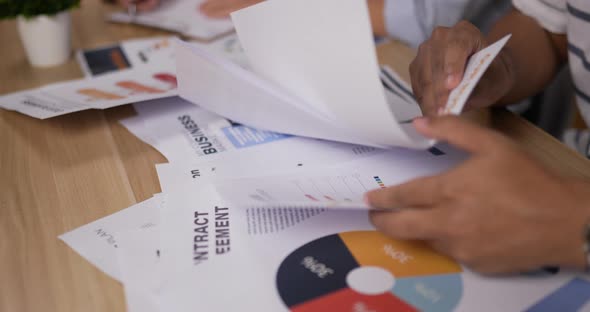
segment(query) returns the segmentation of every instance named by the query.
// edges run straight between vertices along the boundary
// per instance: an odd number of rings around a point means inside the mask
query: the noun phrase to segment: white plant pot
[[[39,67],[45,67],[57,65],[64,63],[69,59],[71,50],[71,19],[69,11],[64,11],[53,16],[42,15],[28,19],[20,16],[17,19],[18,30],[28,58],[31,65]]]

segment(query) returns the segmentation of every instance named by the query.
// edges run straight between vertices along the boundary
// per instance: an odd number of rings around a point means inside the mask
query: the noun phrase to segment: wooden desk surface
[[[129,105],[104,111],[86,111],[42,121],[12,112],[0,110],[0,279],[0,311],[45,311],[50,312],[89,311],[106,311],[117,312],[125,310],[122,286],[99,271],[56,238],[60,234],[149,198],[160,190],[154,164],[167,161],[160,153],[137,139],[116,121],[135,113]],[[33,69],[28,64],[17,35],[14,21],[2,21],[0,25],[0,40],[3,44],[0,53],[0,95],[57,81],[78,78],[83,75],[73,59],[63,66],[47,69]],[[565,174],[590,177],[590,163],[531,125],[503,110],[479,114],[493,127],[514,138],[526,149],[554,168]],[[133,26],[108,24],[103,21],[105,13],[114,10],[95,0],[85,0],[73,16],[73,48],[91,48],[130,38],[163,35],[167,33]],[[388,44],[379,48],[380,59],[387,62],[407,77],[407,66],[414,53],[398,44]]]

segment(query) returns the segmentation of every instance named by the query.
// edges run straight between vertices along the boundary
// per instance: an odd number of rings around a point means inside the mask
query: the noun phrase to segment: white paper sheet
[[[232,178],[273,175],[288,173],[296,174],[309,168],[318,168],[336,163],[345,162],[383,153],[383,150],[367,149],[360,147],[351,146],[347,149],[335,146],[325,145],[307,146],[300,141],[292,141],[293,144],[278,145],[270,144],[261,148],[212,157],[205,160],[160,164],[156,165],[161,187],[163,192],[169,192],[180,186],[208,181],[212,178]]]
[[[385,146],[401,146],[416,147],[420,145],[410,141],[404,130],[399,126],[395,108],[387,105],[383,87],[379,79],[379,69],[366,1],[352,0],[303,0],[299,1],[283,0],[267,1],[232,13],[232,18],[242,45],[254,71],[262,77],[279,85],[309,104],[318,112],[344,127],[353,129],[366,139]]]
[[[132,133],[141,140],[150,145],[156,147],[158,142],[153,138],[150,129],[146,128],[144,124],[143,119],[138,116],[126,118],[118,121]]]
[[[177,161],[212,155],[218,153],[222,153],[235,148],[225,134],[224,129],[231,128],[232,124],[225,119],[202,109],[177,97],[169,98],[133,104],[139,115],[120,121],[125,126],[138,137],[158,150],[170,161]]]
[[[385,183],[398,183],[416,175],[432,174],[451,166],[465,157],[464,153],[445,147],[444,155],[435,155],[429,152],[408,150],[386,151],[377,154],[359,155],[352,153],[340,155],[337,159],[326,157],[313,157],[312,153],[304,163],[297,155],[277,161],[271,161],[276,153],[268,153],[268,148],[260,153],[241,153],[229,154],[215,161],[203,162],[196,164],[164,164],[156,165],[162,190],[167,194],[167,209],[163,212],[162,224],[169,224],[181,221],[170,221],[185,218],[186,215],[175,209],[186,199],[187,193],[206,193],[225,205],[231,204],[234,210],[249,211],[256,214],[250,216],[249,230],[259,232],[269,231],[264,222],[256,221],[266,210],[247,206],[240,202],[242,195],[253,187],[258,188],[261,183],[246,186],[244,190],[237,189],[231,190],[231,178],[268,176],[280,186],[283,178],[291,181],[311,172],[316,174],[340,172],[344,170],[372,171],[386,167],[389,175],[382,175]],[[178,234],[163,225],[162,230],[162,251],[165,256],[162,260],[163,269],[170,274],[181,274],[193,265],[188,257],[168,257],[171,253],[170,249],[182,249],[184,253],[191,252],[182,241],[176,241]],[[284,207],[276,204],[265,206],[275,208],[284,220],[271,226],[276,229],[293,226],[303,220],[307,214],[316,215],[323,211],[326,205],[315,207]],[[216,187],[226,193],[218,198],[217,191],[210,190],[210,181],[216,181]],[[194,209],[207,209],[202,204],[192,204]],[[373,181],[366,189],[378,184]],[[279,176],[283,173],[288,173],[288,176]],[[246,201],[252,200],[246,197]],[[257,182],[256,178],[251,178]]]
[[[162,289],[162,307],[175,311],[202,310],[228,311],[251,310],[255,307],[261,311],[283,311],[284,309],[277,296],[274,287],[267,287],[275,283],[271,280],[275,265],[267,271],[262,269],[271,259],[257,259],[259,254],[255,247],[259,246],[249,236],[256,235],[256,239],[268,238],[264,243],[269,244],[268,256],[273,259],[287,248],[278,246],[279,232],[273,231],[255,234],[248,232],[248,228],[258,219],[256,215],[247,216],[247,211],[226,206],[213,190],[204,187],[198,192],[175,192],[169,196],[172,200],[170,206],[176,212],[164,221],[166,232],[171,234],[166,246],[167,252],[176,259],[173,268],[163,262],[164,282]],[[357,220],[366,228],[370,228],[366,215],[345,213],[329,215],[322,213],[315,213],[304,221],[297,215],[289,215],[284,211],[283,218],[290,226],[282,231],[301,232],[299,236],[303,242],[318,224],[326,225],[325,230],[330,230]],[[216,239],[216,233],[225,227],[217,227],[215,207],[227,208],[229,221],[229,248],[228,252],[217,254],[216,249],[220,247],[226,250],[225,239]],[[205,217],[209,217],[207,232],[203,232],[203,225],[195,225],[203,222]],[[223,294],[231,296],[232,300],[221,300],[213,294]],[[331,219],[334,226],[322,223],[319,218],[323,221]],[[177,226],[174,233],[166,231],[173,226]],[[189,288],[192,293],[192,300],[188,300]],[[207,240],[209,244],[205,245],[201,240]],[[285,246],[289,245],[290,241],[285,241]]]
[[[447,103],[443,112],[445,114],[460,114],[477,84],[491,64],[512,36],[508,35],[495,43],[473,55],[469,60],[461,83],[450,93]]]
[[[198,47],[177,40],[176,48],[177,66],[177,74],[179,78],[179,95],[189,101],[197,104],[204,108],[234,121],[263,130],[273,129],[274,132],[285,133],[308,137],[314,137],[357,144],[372,145],[367,140],[361,139],[348,129],[336,126],[326,119],[315,114],[307,104],[265,80],[239,66],[214,55]]]
[[[365,210],[370,209],[363,201],[364,194],[371,190],[399,184],[417,177],[433,175],[448,169],[460,163],[466,155],[449,148],[445,155],[436,156],[426,153],[409,156],[402,153],[388,152],[349,162],[339,162],[323,168],[311,168],[297,173],[263,177],[256,176],[239,179],[216,179],[215,185],[220,196],[238,208],[287,208],[298,209],[315,208]],[[389,207],[393,209],[405,207]]]
[[[212,54],[217,55],[234,63],[240,66],[245,69],[249,70],[250,66],[237,35],[234,33],[208,43],[203,43],[195,41],[190,43],[199,47]]]
[[[422,113],[419,105],[416,101],[412,92],[411,86],[404,82],[403,79],[388,66],[382,66],[380,73],[381,81],[385,88],[387,102],[391,108],[396,110],[396,117],[398,118],[399,122],[403,124],[411,121],[415,118],[422,116]]]
[[[117,249],[121,248],[118,243],[117,233],[131,229],[145,229],[156,225],[160,218],[160,211],[163,199],[160,195],[154,197],[130,207],[82,226],[59,236],[59,238],[79,254],[106,274],[117,280],[121,280],[121,273],[117,261]]]
[[[264,159],[268,162],[281,162],[285,160],[290,160],[302,162],[315,159],[329,159],[334,162],[343,159],[348,160],[349,155],[353,156],[380,152],[376,148],[297,137],[262,131],[236,124],[176,97],[133,104],[139,115],[121,121],[121,123],[140,138],[157,149],[171,162],[193,161],[200,159],[207,161],[216,159],[222,155],[235,153],[244,159]],[[242,164],[241,160],[236,160],[236,164]]]
[[[177,95],[176,82],[176,75],[172,70],[155,67],[146,67],[141,69],[127,70],[103,75],[97,78],[76,80],[54,84],[36,89],[0,96],[0,107],[9,110],[13,110],[40,119],[44,119],[92,108],[99,109],[104,109],[135,102]]]
[[[199,7],[203,0],[164,0],[156,10],[149,12],[143,12],[134,17],[130,17],[126,12],[120,12],[110,15],[109,19],[114,22],[127,23],[133,23],[153,27],[160,28],[178,33],[195,38],[208,40],[230,32],[234,29],[232,23],[229,19],[212,19],[205,16],[199,11]]]
[[[382,82],[387,85],[386,89],[390,88],[392,92],[401,97],[409,104],[418,104],[415,100],[412,90],[412,86],[407,83],[390,67],[386,65],[382,65],[381,68],[380,75],[382,78]]]
[[[136,229],[117,233],[119,245],[123,247],[117,250],[117,257],[121,278],[124,288],[127,307],[127,312],[155,312],[159,311],[158,291],[161,279],[159,272],[160,268],[159,262],[160,254],[158,249],[160,240],[158,226],[155,226],[143,229]]]
[[[169,235],[164,247],[173,262],[162,263],[163,283],[160,294],[161,306],[169,311],[241,311],[245,310],[270,311],[304,310],[315,311],[333,310],[372,311],[420,310],[425,311],[521,311],[534,305],[574,278],[573,274],[565,272],[535,276],[518,275],[511,277],[488,278],[475,274],[418,243],[388,239],[375,232],[369,222],[366,211],[324,211],[311,209],[298,215],[286,215],[294,211],[238,209],[224,202],[213,190],[203,187],[196,191],[171,192],[168,212],[174,212],[162,224],[162,230]],[[567,297],[558,299],[564,304],[573,300]]]
[[[428,169],[447,166],[463,159],[465,154],[455,149],[445,146],[429,151],[416,151],[404,149],[386,150],[380,150],[367,147],[317,141],[325,144],[308,144],[304,141],[294,140],[284,144],[269,144],[259,148],[210,157],[205,160],[195,160],[184,162],[169,163],[156,165],[161,187],[164,193],[174,190],[178,186],[197,183],[201,181],[208,181],[214,178],[223,179],[249,178],[289,174],[293,179],[302,175],[339,165],[355,167],[357,163],[352,161],[362,162],[366,159],[373,159],[374,156],[383,154],[384,156],[376,159],[385,160],[394,164],[399,161],[399,167],[409,162],[421,165],[409,167],[403,171],[410,171],[415,167]],[[423,173],[420,168],[415,174]]]

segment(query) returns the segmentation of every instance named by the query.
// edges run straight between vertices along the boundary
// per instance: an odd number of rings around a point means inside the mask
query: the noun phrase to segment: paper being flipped
[[[310,137],[381,147],[398,146],[423,149],[432,146],[434,142],[421,136],[408,121],[422,114],[414,98],[391,89],[392,84],[409,89],[400,79],[390,83],[381,79],[375,51],[369,17],[365,0],[275,0],[260,3],[232,14],[234,25],[253,72],[247,71],[183,42],[177,42],[177,67],[180,96],[229,119],[261,129]],[[505,39],[474,55],[468,64],[478,63],[477,72],[483,74],[509,38]],[[481,76],[465,75],[467,86],[462,89],[460,100],[453,104],[453,113],[458,113]]]

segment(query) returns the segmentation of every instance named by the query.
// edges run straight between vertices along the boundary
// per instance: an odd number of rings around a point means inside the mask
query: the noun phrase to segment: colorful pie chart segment
[[[447,257],[440,255],[424,244],[416,242],[400,241],[396,241],[374,231],[365,231],[361,232],[351,232],[339,234],[347,247],[361,266],[376,266],[384,268],[391,272],[396,278],[411,277],[438,274],[458,273],[462,271],[461,267],[455,262]]]
[[[538,312],[561,311],[590,311],[590,281],[578,277],[572,280],[543,299],[527,310],[525,312]]]
[[[409,277],[397,279],[395,286],[393,288],[393,294],[421,311],[452,311],[462,297],[462,281],[459,274],[445,274],[443,275],[422,276],[416,277]]]
[[[424,244],[397,241],[386,237],[376,231],[357,231],[331,235],[313,241],[297,249],[283,260],[277,273],[277,289],[282,300],[291,311],[306,312],[333,310],[364,311],[452,311],[458,303],[462,295],[461,267],[453,261],[435,252]]]

